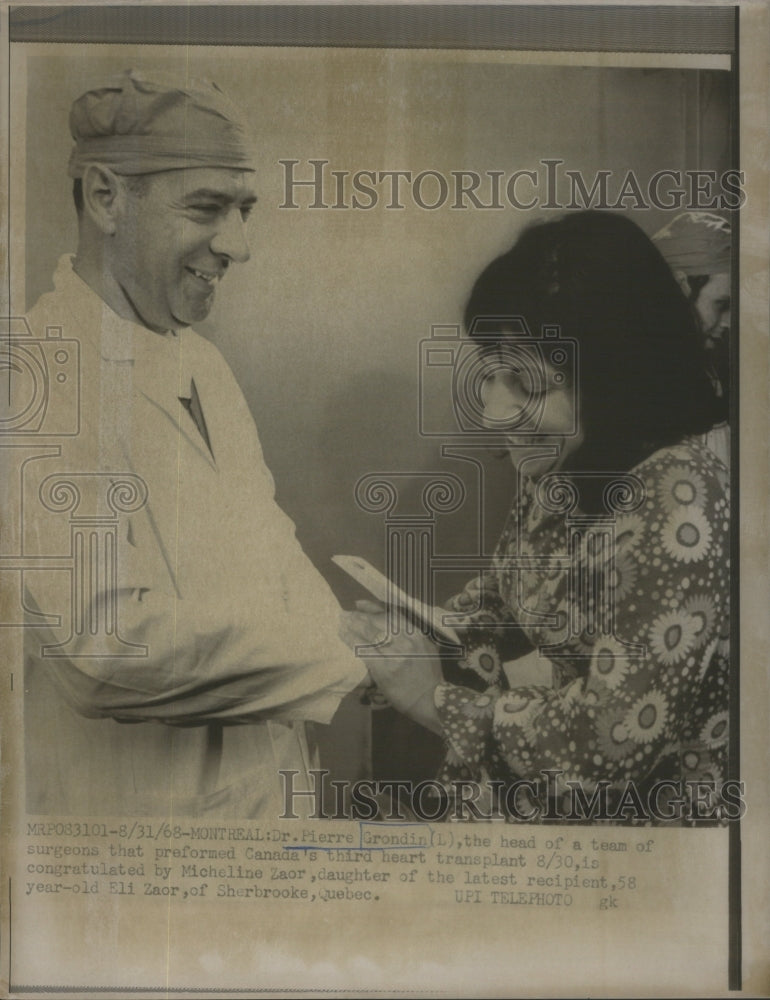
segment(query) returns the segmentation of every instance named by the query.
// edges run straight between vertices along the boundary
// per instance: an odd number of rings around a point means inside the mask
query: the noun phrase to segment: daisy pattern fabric
[[[492,571],[468,585],[447,607],[463,616],[458,627],[467,649],[460,666],[469,678],[468,686],[444,683],[436,688],[436,703],[449,748],[441,778],[538,778],[545,769],[563,770],[562,781],[577,781],[588,791],[601,779],[619,789],[631,780],[640,788],[662,779],[724,781],[728,732],[729,601],[729,503],[727,470],[699,440],[692,439],[657,451],[631,471],[645,484],[643,505],[616,520],[614,547],[596,571],[613,594],[615,638],[592,637],[586,630],[566,629],[571,601],[565,568],[510,569],[514,556],[563,556],[567,551],[569,527],[564,516],[547,513],[535,500],[535,483],[526,480],[499,542]],[[553,686],[514,686],[502,666],[510,656],[514,639],[521,629],[535,648],[563,642],[559,658],[551,660]],[[643,648],[629,656],[627,643]]]

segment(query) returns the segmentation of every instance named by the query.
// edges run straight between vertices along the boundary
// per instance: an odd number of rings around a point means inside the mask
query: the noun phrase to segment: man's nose
[[[227,212],[211,241],[210,248],[213,253],[225,256],[235,262],[242,263],[247,261],[250,256],[250,250],[246,234],[245,222],[237,209]]]

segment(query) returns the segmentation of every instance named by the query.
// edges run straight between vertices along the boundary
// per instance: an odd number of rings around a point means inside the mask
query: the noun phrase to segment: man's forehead
[[[202,167],[168,171],[147,175],[151,180],[156,179],[165,190],[177,197],[188,197],[199,194],[231,201],[254,201],[257,196],[254,184],[254,175],[252,171],[229,168],[214,168]]]

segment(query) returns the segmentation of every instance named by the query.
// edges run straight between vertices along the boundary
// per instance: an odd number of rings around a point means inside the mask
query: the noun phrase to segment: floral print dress
[[[525,479],[497,548],[491,569],[448,603],[467,651],[456,672],[468,681],[438,685],[436,703],[449,749],[441,778],[537,779],[545,769],[560,769],[564,781],[577,781],[588,791],[602,779],[615,787],[661,779],[722,781],[725,776],[728,727],[729,569],[729,506],[726,468],[700,441],[691,439],[655,452],[631,471],[643,483],[642,502],[633,512],[616,516],[613,547],[594,563],[597,582],[611,593],[615,627],[602,632],[576,627],[574,590],[562,556],[568,551],[570,525],[564,515],[548,513],[537,501],[536,483]],[[502,669],[521,632],[550,664],[553,685],[515,684],[516,662]]]

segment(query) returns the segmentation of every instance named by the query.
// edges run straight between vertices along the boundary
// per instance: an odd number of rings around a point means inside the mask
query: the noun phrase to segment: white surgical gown
[[[35,443],[45,445],[21,470],[24,555],[50,558],[50,567],[24,571],[24,599],[30,622],[41,621],[37,613],[59,616],[25,632],[25,721],[28,812],[79,815],[219,816],[276,819],[283,807],[281,769],[300,771],[294,785],[301,788],[314,761],[306,736],[305,722],[329,723],[342,697],[364,677],[364,670],[338,636],[339,607],[325,582],[299,547],[291,520],[277,507],[252,418],[231,371],[215,347],[188,328],[163,336],[120,318],[73,272],[69,257],[61,260],[55,278],[55,291],[43,296],[27,317],[35,343],[44,341],[50,387],[49,410]],[[199,397],[209,444],[184,402],[192,393]],[[75,398],[80,428],[71,433]]]

